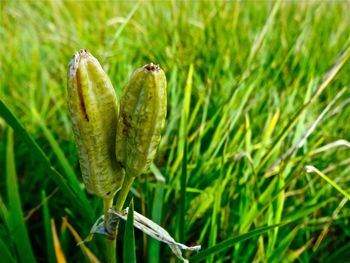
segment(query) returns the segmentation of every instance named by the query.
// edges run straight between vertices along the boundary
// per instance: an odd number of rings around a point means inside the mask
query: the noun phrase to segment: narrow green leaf
[[[43,209],[43,224],[45,233],[46,245],[47,259],[49,263],[54,263],[56,262],[55,257],[55,253],[53,241],[53,237],[51,228],[50,217],[50,213],[48,205],[48,201],[44,189],[41,193],[42,197]]]
[[[263,193],[262,192],[257,201],[253,202],[251,205],[251,207],[244,217],[243,221],[240,225],[240,232],[244,232],[248,230],[251,225],[260,211],[259,206],[261,207],[265,205],[271,201],[271,197],[273,194],[276,188],[276,184],[278,183],[278,179],[276,176],[270,183]]]
[[[30,150],[32,155],[36,157],[40,162],[41,166],[42,166],[50,172],[48,173],[54,181],[60,188],[71,200],[73,205],[79,210],[76,211],[82,211],[86,219],[93,223],[94,218],[93,213],[93,209],[90,209],[90,204],[86,201],[81,199],[77,193],[71,187],[66,178],[63,177],[51,164],[48,158],[43,151],[36,142],[31,136],[24,128],[20,122],[4,103],[1,99],[0,101],[0,114],[4,119],[13,129],[17,135],[21,137],[22,140],[26,142]]]
[[[189,68],[186,83],[184,90],[184,97],[183,101],[181,114],[179,131],[178,135],[179,137],[179,141],[177,145],[177,156],[175,161],[171,169],[171,174],[175,174],[179,167],[180,166],[183,155],[185,144],[186,139],[187,141],[187,136],[189,127],[188,126],[188,122],[190,115],[191,103],[192,89],[193,69],[193,65],[191,64]]]
[[[0,194],[0,218],[7,227],[8,227],[9,213],[9,212],[5,204],[4,203],[2,198]]]
[[[271,204],[270,208],[271,212],[274,216],[270,219],[269,220],[269,224],[277,224],[281,222],[285,199],[285,191],[284,189],[285,185],[285,181],[282,173],[277,176],[276,192],[278,192],[276,199],[271,202]],[[269,231],[269,240],[267,248],[267,255],[268,255],[272,254],[275,249],[278,233],[278,228],[274,228],[273,230]],[[283,189],[280,192],[279,189]]]
[[[126,26],[130,21],[133,16],[139,7],[139,6],[141,2],[136,2],[133,7],[133,8],[129,13],[127,17],[123,21],[116,32],[115,33],[112,39],[108,42],[107,47],[105,50],[105,52],[104,57],[108,56],[108,51],[113,50],[113,46],[120,35]]]
[[[74,190],[79,196],[80,199],[84,201],[84,203],[88,203],[88,200],[86,194],[80,186],[76,175],[74,171],[66,157],[65,154],[59,145],[51,131],[49,130],[45,124],[40,118],[40,116],[38,116],[38,123],[42,130],[45,136],[50,144],[52,150],[55,154],[57,158],[58,162],[62,169],[65,175],[65,176],[69,181],[71,185]]]
[[[277,248],[275,248],[269,256],[268,258],[268,262],[278,262],[284,255],[290,246],[291,243],[294,239],[299,229],[299,226],[296,227],[284,236],[280,243],[278,244]]]
[[[133,199],[132,199],[129,205],[128,215],[127,218],[124,235],[123,248],[123,255],[124,263],[136,263],[136,258],[134,230],[134,223],[133,225],[134,217],[134,208]]]
[[[337,200],[334,198],[330,198],[326,200],[321,202],[317,202],[316,204],[310,206],[304,205],[305,206],[301,209],[295,209],[297,210],[289,213],[288,214],[288,215],[283,218],[286,220],[290,220],[294,221],[299,219],[307,217],[310,214],[317,211],[318,210],[324,206],[332,201],[333,201]]]
[[[333,180],[323,173],[313,166],[306,166],[307,172],[313,172],[320,176],[323,179],[340,193],[350,200],[350,194],[337,185]]]
[[[350,257],[350,244],[349,242],[340,247],[330,255],[326,258],[325,257],[324,262],[330,263],[337,262],[346,262]]]
[[[10,263],[15,262],[16,262],[12,255],[11,254],[10,250],[5,242],[0,238],[0,253],[2,262]]]
[[[288,223],[282,223],[280,224],[274,225],[261,227],[244,234],[231,238],[221,242],[216,245],[202,251],[190,259],[190,262],[197,262],[201,260],[205,260],[208,256],[217,254],[226,250],[231,247],[237,243],[254,237],[264,233],[271,229],[282,226],[282,225],[286,225]]]
[[[267,151],[259,165],[258,170],[260,170],[263,166],[269,159],[272,155],[281,141],[287,136],[293,127],[297,124],[299,120],[303,115],[305,111],[309,108],[322,93],[327,87],[335,77],[350,57],[350,46],[348,46],[345,51],[340,54],[338,58],[333,65],[325,75],[322,81],[313,95],[296,113],[284,128],[272,144],[269,150]]]
[[[259,33],[256,38],[251,48],[248,60],[248,65],[250,65],[261,47],[263,43],[266,38],[267,33],[272,30],[273,30],[274,26],[273,22],[280,7],[282,1],[276,1],[264,25]],[[246,69],[249,70],[249,67]]]
[[[35,258],[26,227],[24,223],[24,217],[22,209],[21,199],[20,198],[18,184],[15,165],[14,153],[13,130],[8,128],[7,138],[6,157],[6,179],[8,195],[9,207],[9,228],[17,249],[20,258],[22,262],[37,262]]]
[[[185,235],[185,212],[186,194],[186,190],[187,170],[187,140],[185,140],[183,156],[182,165],[181,179],[180,200],[179,222],[179,242],[184,243]]]
[[[193,68],[192,63],[189,68],[187,79],[184,91],[184,99],[182,107],[182,113],[180,123],[179,136],[178,157],[178,161],[182,159],[181,184],[180,196],[179,217],[179,242],[184,242],[185,236],[185,226],[184,222],[185,218],[185,212],[186,192],[187,170],[187,143],[188,125],[188,121],[190,116],[191,100],[192,90]],[[173,169],[177,166],[175,165]]]
[[[160,225],[161,224],[162,216],[163,199],[164,193],[164,184],[162,181],[158,181],[156,185],[155,193],[154,195],[152,209],[152,215],[151,217],[152,221]],[[160,253],[160,242],[152,238],[150,240],[149,238],[148,253],[148,262],[157,263],[161,261],[159,261]]]
[[[224,144],[230,134],[230,133],[226,131],[232,131],[237,122],[241,116],[245,106],[252,92],[256,86],[260,81],[257,79],[247,87],[245,85],[241,85],[239,88],[235,89],[230,102],[226,106],[225,113],[227,117],[221,119],[222,126],[217,125],[216,130],[214,134],[210,145],[208,151],[204,154],[207,156],[217,156],[221,148]],[[238,101],[239,105],[236,110],[232,114],[232,105]]]

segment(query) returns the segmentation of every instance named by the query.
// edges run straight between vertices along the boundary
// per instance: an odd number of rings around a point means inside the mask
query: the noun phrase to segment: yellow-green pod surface
[[[116,95],[112,85],[108,77],[97,60],[87,50],[81,50],[74,55],[69,65],[68,74],[68,102],[69,110],[73,126],[75,140],[78,152],[81,170],[86,187],[89,192],[103,198],[111,198],[120,188],[124,178],[124,174],[115,156],[115,145],[118,114],[118,104]]]
[[[144,172],[150,165],[154,157],[159,144],[166,117],[167,98],[166,89],[166,78],[162,69],[158,66],[151,63],[141,68],[137,69],[132,75],[122,93],[120,104],[120,114],[118,122],[117,134],[116,151],[117,160],[122,164],[126,172],[126,176],[133,177],[137,176]]]

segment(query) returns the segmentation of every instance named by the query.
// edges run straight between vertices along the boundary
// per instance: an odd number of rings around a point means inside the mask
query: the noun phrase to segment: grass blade
[[[112,48],[118,38],[126,26],[130,21],[133,16],[139,7],[140,3],[141,2],[137,2],[134,6],[133,8],[123,22],[115,33],[112,39],[108,42],[106,50],[104,54],[104,58],[105,57],[109,55],[108,52],[109,50],[113,50],[113,48]]]
[[[2,261],[4,262],[13,263],[11,262],[16,262],[14,258],[13,258],[9,249],[5,242],[0,238],[0,254],[2,258]]]
[[[79,245],[87,261],[91,263],[100,263],[100,262],[97,258],[91,251],[84,243],[83,243]],[[66,217],[64,217],[63,220],[62,225],[65,226],[66,226],[73,236],[76,242],[79,243],[83,241],[78,233],[68,221]]]
[[[316,100],[322,93],[339,72],[346,62],[350,57],[350,45],[338,58],[334,64],[331,68],[325,75],[322,81],[314,94],[297,112],[272,144],[270,148],[264,156],[259,166],[258,170],[260,170],[269,159],[273,155],[274,151],[279,144],[287,135],[296,124],[303,114]]]
[[[184,98],[182,106],[180,124],[178,132],[179,140],[177,148],[177,157],[171,169],[171,175],[175,174],[179,167],[180,166],[183,155],[185,144],[186,139],[187,141],[188,129],[190,128],[188,125],[188,121],[190,116],[191,102],[192,90],[192,86],[194,70],[193,64],[191,64],[188,71],[187,77],[186,84],[184,88]]]
[[[321,202],[318,202],[315,204],[303,207],[303,209],[299,209],[293,213],[290,213],[286,216],[283,218],[286,220],[294,221],[305,218],[311,214],[315,212],[319,209],[323,207],[329,203],[336,200],[335,198],[330,198],[326,200]]]
[[[178,155],[181,156],[182,154],[182,163],[181,182],[180,199],[179,222],[179,242],[183,243],[185,238],[185,212],[186,192],[187,170],[187,141],[188,127],[187,123],[190,115],[190,110],[192,90],[193,72],[193,64],[191,64],[189,68],[187,79],[184,91],[184,98],[182,110],[182,114],[180,122],[179,139],[179,145],[178,149],[180,154]]]
[[[324,258],[324,262],[328,263],[339,262],[346,262],[350,257],[350,244],[348,241],[345,245],[339,248],[335,251],[329,256],[326,258]]]
[[[45,191],[43,190],[41,194],[42,194],[43,212],[43,223],[45,232],[46,246],[47,255],[47,259],[49,263],[55,263],[56,261],[54,256],[55,254],[54,250],[53,237],[51,229],[50,220],[50,213],[48,205],[48,200]]]
[[[269,29],[273,27],[273,22],[276,16],[276,14],[280,7],[282,1],[276,1],[274,6],[266,22],[265,23],[265,24],[255,40],[251,49],[248,60],[248,65],[250,65],[252,61],[255,57],[259,50],[262,46],[264,39],[266,39],[266,35]]]
[[[123,262],[126,263],[136,263],[135,239],[134,234],[134,223],[133,225],[134,217],[134,210],[133,199],[132,199],[129,206],[129,210],[126,222],[125,230],[124,234],[123,251]]]
[[[24,128],[16,117],[12,113],[2,100],[0,100],[0,114],[4,119],[13,129],[20,138],[25,141],[30,149],[32,154],[39,160],[41,165],[47,170],[49,171],[49,174],[54,181],[66,195],[70,197],[70,200],[72,200],[72,204],[76,206],[76,208],[84,214],[85,218],[89,219],[91,224],[93,223],[93,209],[90,209],[90,204],[86,201],[81,199],[77,193],[71,187],[67,181],[56,169],[52,167],[50,162],[48,158],[43,151],[36,142],[31,136]]]
[[[58,263],[67,263],[67,262],[64,255],[60,241],[58,237],[57,231],[56,228],[54,219],[51,219],[51,227],[53,235],[53,241],[55,250],[56,258]]]
[[[310,173],[311,172],[313,172],[317,174],[329,184],[339,192],[343,195],[350,200],[350,194],[337,185],[333,180],[323,173],[313,166],[309,165],[307,166],[306,167],[306,171]]]
[[[9,212],[7,208],[2,199],[3,199],[0,194],[0,218],[5,226],[7,226],[8,229],[9,221],[8,223],[9,217]]]
[[[192,257],[190,261],[193,262],[197,262],[201,260],[205,260],[207,257],[224,251],[231,247],[237,243],[254,237],[264,233],[271,229],[282,226],[282,225],[286,225],[288,223],[283,223],[275,225],[261,227],[244,234],[231,238],[221,242],[216,245],[202,251],[196,255]]]
[[[187,170],[187,140],[185,140],[183,156],[182,165],[181,182],[180,197],[180,201],[179,222],[179,242],[184,243],[185,239],[185,210],[186,194],[186,190]]]
[[[6,157],[6,181],[8,194],[9,208],[9,218],[8,222],[10,231],[20,258],[22,262],[37,262],[35,258],[33,250],[29,238],[27,229],[24,223],[24,218],[20,196],[19,191],[15,164],[14,153],[13,130],[8,128],[7,138]]]
[[[161,223],[163,210],[164,190],[164,177],[160,174],[159,170],[153,165],[153,168],[151,165],[151,169],[155,175],[157,180],[152,207],[152,215],[151,217],[152,221],[160,225]],[[149,239],[148,252],[148,262],[157,263],[161,261],[159,261],[160,257],[160,242],[154,239]],[[159,173],[158,175],[155,174]]]
[[[280,243],[272,252],[269,256],[268,258],[268,262],[278,262],[284,255],[289,247],[291,243],[295,237],[299,229],[299,227],[295,227],[294,229],[290,231],[287,235],[285,235],[283,239]]]
[[[51,131],[49,130],[43,121],[44,120],[41,120],[39,115],[36,115],[38,122],[38,123],[42,130],[45,136],[50,144],[52,150],[55,154],[64,173],[66,177],[69,181],[70,182],[72,187],[79,196],[80,200],[84,200],[84,203],[88,203],[87,199],[86,194],[80,186],[79,182],[73,169],[66,157],[65,154],[59,145]]]

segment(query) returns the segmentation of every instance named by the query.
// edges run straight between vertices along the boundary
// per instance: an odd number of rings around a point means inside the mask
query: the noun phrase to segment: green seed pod
[[[68,71],[68,104],[74,132],[75,140],[77,147],[83,179],[88,192],[103,198],[111,198],[121,187],[124,177],[124,173],[115,156],[115,145],[118,114],[118,103],[116,95],[112,85],[108,77],[97,60],[85,49],[76,53],[70,63]]]
[[[143,173],[149,166],[153,160],[160,141],[162,131],[165,123],[167,102],[166,83],[166,78],[162,69],[157,65],[151,63],[136,70],[132,75],[123,91],[120,103],[120,115],[118,121],[116,149],[117,160],[122,164],[126,172],[126,176],[135,177]]]

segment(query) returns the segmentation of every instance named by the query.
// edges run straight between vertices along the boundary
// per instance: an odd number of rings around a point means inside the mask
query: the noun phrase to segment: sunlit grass
[[[150,171],[136,180],[133,191],[135,210],[165,227],[169,233],[188,245],[201,244],[205,252],[197,255],[185,253],[187,257],[204,258],[209,262],[282,262],[308,262],[312,261],[333,262],[350,256],[349,207],[347,200],[350,190],[349,174],[350,108],[350,32],[349,1],[317,1],[245,2],[196,1],[134,2],[24,2],[5,1],[1,3],[0,44],[0,98],[5,104],[0,104],[0,180],[0,254],[10,261],[23,261],[24,255],[34,254],[38,262],[53,262],[58,257],[53,246],[53,218],[64,257],[70,262],[83,262],[89,258],[84,250],[75,246],[77,237],[67,224],[82,238],[86,237],[94,221],[102,213],[100,201],[86,193],[82,183],[66,101],[66,69],[72,55],[81,48],[87,48],[97,57],[110,77],[118,94],[133,70],[151,61],[161,65],[168,78],[168,120],[156,160]],[[147,257],[150,263],[175,261],[169,249],[135,230],[137,257],[142,263]],[[98,237],[86,244],[93,254],[103,262],[103,237]],[[317,173],[306,173],[308,164],[318,168]],[[118,241],[118,254],[122,255],[123,241]],[[264,227],[292,221],[271,229]],[[16,228],[25,219],[26,228]]]

